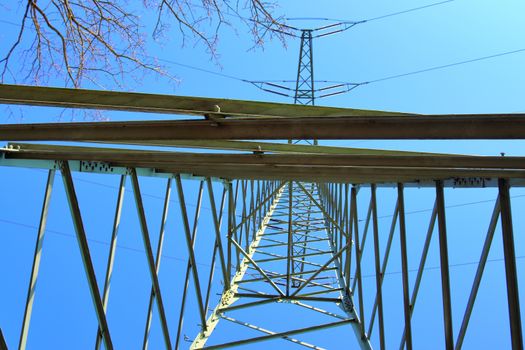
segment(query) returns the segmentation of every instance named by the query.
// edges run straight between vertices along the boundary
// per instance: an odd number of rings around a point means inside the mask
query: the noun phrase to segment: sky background
[[[517,50],[525,49],[523,40],[525,3],[518,1],[480,1],[456,0],[416,11],[370,21],[339,34],[314,40],[315,79],[359,83]],[[525,112],[523,94],[525,50],[512,54],[359,86],[351,92],[317,101],[317,105],[421,113],[502,113]],[[165,61],[167,69],[179,79],[179,83],[148,75],[139,83],[130,80],[126,88],[130,91],[292,103],[290,99],[264,92],[241,80],[293,80],[296,76],[299,40],[290,38],[285,47],[278,41],[267,42],[263,49],[250,49],[253,45],[243,26],[235,30],[225,27],[221,34],[217,60],[211,60],[202,45],[189,42],[182,48],[179,33],[174,30],[162,45],[148,40],[149,53]],[[53,344],[53,348],[89,348],[94,341],[96,324],[60,178],[57,174],[28,344],[29,349],[40,348],[39,344]],[[0,290],[0,325],[10,347],[17,345],[46,175],[46,171],[2,168],[0,172],[0,276],[3,286]],[[108,315],[114,341],[118,348],[136,348],[141,339],[149,288],[149,278],[131,195],[128,191],[126,198]],[[456,189],[446,191],[447,217],[453,302],[454,334],[458,332],[496,195],[496,189]],[[498,225],[490,256],[465,342],[464,348],[510,348],[500,229]],[[118,182],[117,176],[74,174],[99,283],[102,283]],[[372,2],[303,0],[282,2],[276,12],[286,17],[320,17],[360,21],[432,3],[417,1],[376,1]],[[413,319],[416,348],[443,349],[439,264],[437,240],[434,236],[419,299]],[[321,141],[321,145],[330,145],[490,155],[523,155],[524,141]],[[160,278],[162,287],[172,291],[165,296],[172,334],[176,328],[182,272],[185,268],[186,252],[182,236],[178,203],[174,189]],[[416,268],[435,193],[430,189],[409,189],[406,195],[408,218],[410,268]],[[386,291],[387,344],[397,348],[402,318],[401,282],[398,238],[396,234],[384,287]],[[2,123],[85,120],[84,115],[51,108],[3,107]],[[141,179],[153,248],[156,243],[165,182],[158,179]],[[524,227],[525,190],[512,189],[518,275],[523,284],[525,248]],[[0,53],[5,51],[18,27],[11,24],[21,17],[20,9],[4,2],[12,10],[0,12]],[[381,244],[384,248],[395,200],[393,188],[379,192]],[[203,210],[198,261],[205,272],[208,265],[209,210]],[[353,332],[339,328],[330,339],[318,336],[327,348],[337,349],[352,343]],[[103,118],[117,120],[171,117],[105,111]],[[363,275],[373,275],[372,245],[370,240],[365,255]],[[184,181],[188,203],[196,203],[197,181]],[[290,24],[307,29],[332,22],[290,20]],[[185,332],[192,339],[196,333],[197,317],[187,316]],[[151,349],[162,347],[158,324],[153,321]],[[359,218],[364,219],[369,192],[365,189],[360,195]],[[366,288],[374,292],[375,280],[368,277]],[[146,11],[142,16],[147,24],[155,19]],[[201,68],[219,75],[183,67],[179,64]],[[63,87],[63,81],[51,80],[50,85]],[[218,202],[221,189],[218,183],[214,192]],[[369,307],[374,298],[371,292],[367,297]],[[372,340],[377,346],[376,328]],[[114,89],[108,81],[102,84]],[[252,348],[266,348],[264,344]]]

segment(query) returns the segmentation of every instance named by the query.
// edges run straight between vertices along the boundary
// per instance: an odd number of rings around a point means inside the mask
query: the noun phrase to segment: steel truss
[[[119,269],[115,262],[126,187],[130,182],[149,276],[142,349],[149,348],[152,327],[159,327],[164,348],[220,349],[279,339],[285,345],[319,349],[327,347],[310,336],[314,331],[329,334],[335,327],[355,333],[345,340],[364,349],[392,347],[413,349],[415,336],[414,316],[433,237],[437,241],[440,266],[440,306],[443,317],[443,338],[446,349],[462,348],[498,223],[501,227],[509,321],[509,336],[513,349],[521,349],[523,345],[511,207],[510,187],[524,186],[525,164],[523,157],[481,157],[238,141],[225,137],[238,127],[253,141],[261,135],[254,129],[243,130],[246,125],[268,123],[279,127],[276,134],[315,138],[317,124],[305,121],[321,119],[327,124],[343,119],[352,124],[350,114],[367,123],[380,118],[402,137],[413,137],[396,128],[399,124],[421,119],[441,123],[449,138],[487,135],[525,138],[519,131],[525,123],[523,115],[468,117],[399,116],[399,114],[285,105],[225,101],[228,111],[226,116],[219,100],[172,98],[165,96],[134,95],[76,90],[18,87],[0,86],[0,101],[12,103],[135,110],[204,115],[205,120],[163,122],[0,125],[0,138],[13,141],[44,140],[115,142],[118,148],[12,143],[1,150],[0,166],[47,169],[47,179],[18,342],[20,350],[27,345],[39,271],[55,175],[60,171],[98,325],[92,331],[94,348],[114,349],[116,343],[106,317],[111,298],[111,278]],[[498,192],[468,299],[463,312],[457,312],[461,305],[452,301],[448,251],[445,187],[494,188]],[[74,172],[105,174],[119,179],[116,204],[103,283],[96,278],[93,260],[74,182]],[[187,254],[181,283],[175,290],[167,288],[161,269],[165,236],[172,233],[166,228],[173,188],[178,202],[179,236]],[[421,251],[407,248],[413,238],[408,232],[405,193],[407,188],[430,188],[436,193]],[[152,247],[152,235],[144,205],[141,179],[149,176],[166,182],[157,247]],[[397,321],[403,326],[395,340],[385,314],[392,297],[383,284],[392,254],[401,258],[401,311]],[[389,230],[384,233],[379,222],[380,194],[393,188],[397,191]],[[208,154],[126,148],[121,144],[237,150],[244,154],[220,153]],[[219,140],[208,141],[175,130],[176,128],[215,128]],[[176,292],[180,299],[179,310],[166,309],[165,297]],[[290,117],[303,125],[303,131],[285,130]],[[409,131],[421,138],[436,137],[422,128]],[[453,315],[462,315],[459,331],[454,334]],[[15,339],[0,332],[2,342],[15,347]],[[365,282],[364,271],[374,270],[372,285]],[[409,273],[409,261],[418,265],[415,279]],[[199,184],[196,192],[186,191],[190,180]],[[294,312],[304,312],[317,317],[296,318]],[[382,132],[369,128],[370,135],[381,138]],[[278,310],[262,318],[261,310]],[[92,96],[99,96],[103,103],[96,105]],[[189,201],[197,204],[189,211]],[[210,206],[205,214],[203,202]]]
[[[338,278],[339,258],[350,245],[349,241],[344,248],[336,249],[333,235],[325,224],[324,209],[321,204],[316,185],[297,182],[288,182],[281,185],[273,204],[259,229],[252,238],[249,245],[247,240],[243,249],[233,234],[230,241],[243,258],[229,287],[223,292],[220,303],[209,317],[204,331],[199,334],[190,348],[219,349],[277,338],[281,338],[308,348],[317,349],[321,347],[291,337],[291,335],[306,333],[316,330],[351,324],[358,335],[359,320],[355,312],[349,291],[344,279]],[[254,309],[270,303],[290,304],[329,316],[334,321],[301,328],[294,327],[291,317],[286,330],[276,332],[257,325],[257,312],[243,314],[253,320],[241,321],[231,316],[238,310]],[[220,319],[232,322],[268,334],[263,336],[239,340],[234,340],[221,344],[204,346]],[[340,313],[329,312],[322,308],[326,302],[340,305]],[[367,340],[361,340],[361,347],[365,349],[372,348]],[[276,325],[282,316],[278,313],[274,315]],[[302,236],[302,240],[294,241],[296,236]],[[295,265],[296,271],[291,267]]]
[[[294,102],[295,104],[310,105],[315,105],[314,86],[313,56],[312,30],[302,30],[301,35],[298,69],[295,93]]]

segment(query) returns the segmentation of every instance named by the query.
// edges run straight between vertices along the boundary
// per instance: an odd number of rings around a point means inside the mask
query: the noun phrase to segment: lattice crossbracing
[[[132,338],[142,348],[222,348],[279,342],[278,347],[335,348],[342,346],[368,348],[424,348],[430,335],[437,348],[458,349],[472,337],[483,337],[487,326],[509,324],[507,333],[498,338],[498,344],[520,350],[523,346],[516,258],[512,211],[511,188],[525,187],[525,157],[495,157],[299,145],[259,142],[261,138],[286,140],[367,138],[432,139],[525,139],[525,115],[409,115],[399,113],[185,97],[0,85],[0,102],[193,115],[190,120],[0,125],[0,139],[17,141],[0,150],[0,167],[45,169],[48,173],[34,248],[27,285],[10,279],[23,273],[2,276],[17,294],[0,300],[10,322],[8,328],[1,324],[0,343],[25,349],[31,342],[30,327],[44,327],[39,337],[47,336],[51,321],[31,323],[34,303],[48,303],[36,282],[51,276],[39,273],[41,256],[53,257],[43,245],[48,215],[59,215],[61,222],[70,218],[50,205],[56,172],[61,174],[74,233],[54,232],[75,237],[80,255],[58,254],[73,266],[77,258],[92,301],[93,327],[81,327],[96,348],[112,349]],[[73,174],[89,177],[93,174],[115,181],[111,199],[117,198],[107,235],[108,259],[92,253],[93,233],[88,231],[86,210],[93,210],[102,217],[103,197],[79,205],[78,181]],[[114,258],[126,249],[140,254],[146,274],[142,280],[144,308],[141,328],[130,330],[134,322],[112,310],[112,300],[123,298],[130,309],[142,303],[117,292],[129,289],[128,281],[110,278],[128,270]],[[144,202],[146,176],[162,186],[158,237],[151,227],[152,216]],[[472,193],[490,193],[494,206],[481,212],[466,205],[451,205],[465,210],[460,216],[446,206],[449,196],[468,198]],[[483,293],[498,294],[508,307],[491,310],[490,318],[477,316],[476,298]],[[142,245],[138,250],[116,244],[122,222],[133,215],[137,222],[125,234],[136,234]],[[450,267],[461,265],[449,258],[449,251],[461,255],[466,251],[480,258],[468,264],[477,269],[459,277]],[[2,182],[2,215],[13,207],[20,194],[10,195],[17,178]],[[226,153],[175,152],[172,147],[205,148]],[[408,206],[426,217],[408,226]],[[34,199],[36,182],[16,185]],[[125,187],[132,188],[132,213],[124,206]],[[3,225],[31,228],[26,223],[0,218]],[[64,293],[60,307],[78,307]],[[162,272],[170,260],[177,269],[167,277]],[[65,336],[74,323],[65,321],[58,325]],[[498,274],[490,285],[481,282],[488,273]],[[63,338],[46,340],[38,345],[53,346]],[[10,323],[17,319],[22,320],[18,330]],[[105,147],[93,146],[93,142],[113,144]],[[52,140],[76,144],[48,144]],[[488,270],[488,262],[502,263]],[[167,210],[174,201],[179,210]],[[421,211],[422,198],[429,199]],[[394,213],[384,213],[392,204]],[[489,259],[490,252],[502,257]],[[89,148],[77,142],[91,142]],[[39,140],[47,143],[20,143]],[[468,204],[491,202],[486,199]]]
[[[208,320],[206,327],[209,331],[200,333],[192,344],[192,348],[218,349],[253,343],[278,338],[312,349],[323,349],[321,347],[299,339],[294,335],[340,326],[352,326],[358,331],[359,320],[355,314],[348,287],[341,271],[343,264],[343,254],[351,244],[349,240],[344,247],[339,247],[330,225],[326,224],[317,185],[294,182],[288,182],[281,187],[261,227],[257,232],[250,243],[246,242],[243,250],[240,243],[242,232],[237,236],[233,234],[231,241],[243,258],[237,268],[237,272],[229,288],[224,291],[220,303]],[[319,323],[300,328],[302,321],[292,316],[286,318],[286,322],[282,323],[283,313],[276,310],[272,324],[280,329],[268,329],[259,325],[260,307],[270,304],[289,304],[328,316],[332,322]],[[222,319],[263,333],[258,337],[238,339],[242,331],[232,333],[232,341],[213,345],[213,332],[220,332],[218,322]],[[326,311],[326,305],[337,305],[338,312]],[[237,319],[236,311],[243,310],[242,321]],[[369,343],[365,340],[361,346],[368,349]]]
[[[295,104],[311,105],[315,105],[314,86],[313,55],[312,30],[303,30],[301,36],[299,59],[295,94],[294,101]]]

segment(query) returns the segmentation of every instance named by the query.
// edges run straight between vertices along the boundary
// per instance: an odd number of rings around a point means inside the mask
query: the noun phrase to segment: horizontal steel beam
[[[384,150],[371,149],[347,147],[325,146],[301,144],[284,144],[272,142],[248,141],[226,140],[155,140],[143,141],[137,140],[133,141],[127,140],[127,141],[112,142],[114,143],[131,144],[145,146],[166,147],[211,149],[218,150],[231,150],[253,152],[260,154],[266,153],[309,154],[349,154],[372,155],[432,155],[437,153]]]
[[[109,110],[192,115],[213,115],[221,117],[242,116],[271,116],[275,117],[300,116],[304,117],[313,116],[319,117],[324,116],[359,115],[376,114],[385,115],[400,115],[396,113],[327,107],[307,106],[288,104],[237,100],[181,96],[139,93],[108,91],[30,86],[0,84],[0,103],[7,104],[20,104],[25,105]]]
[[[297,181],[316,182],[320,183],[327,182],[337,182],[358,184],[362,186],[366,186],[375,180],[378,187],[395,187],[398,182],[403,182],[405,187],[435,187],[434,180],[428,180],[400,177],[394,179],[377,176],[373,178],[364,176],[349,176],[348,172],[336,177],[321,174],[314,177],[310,174],[263,174],[259,172],[255,173],[240,173],[233,171],[227,172],[223,170],[222,176],[210,176],[213,181],[228,181],[232,179],[282,180],[291,179]],[[128,166],[121,166],[106,162],[69,160],[71,171],[76,172],[94,173],[112,175],[119,175],[128,174]],[[201,180],[209,176],[198,175],[198,169],[194,167],[189,170],[164,169],[136,166],[137,174],[140,176],[166,178],[172,177],[176,172],[183,178]],[[35,159],[5,158],[5,152],[0,152],[0,166],[43,169],[58,169],[56,160]],[[478,177],[456,177],[448,179],[443,179],[444,187],[476,188],[497,187],[497,178]],[[525,178],[509,178],[509,183],[514,187],[525,187]],[[206,170],[201,167],[202,172],[214,173],[213,169]]]
[[[15,158],[30,158],[36,156],[40,159],[52,159],[57,156],[66,156],[70,159],[80,159],[88,161],[109,161],[152,162],[176,164],[259,165],[350,166],[405,167],[463,168],[520,169],[525,169],[525,157],[477,156],[418,154],[420,155],[387,154],[381,155],[361,154],[247,154],[191,153],[108,148],[53,145],[46,144],[10,143],[6,151],[9,158],[13,152]]]
[[[472,115],[438,115],[385,117],[381,116],[353,116],[322,118],[317,117],[307,118],[259,118],[226,119],[220,122],[208,120],[142,121],[27,124],[0,125],[0,139],[10,141],[114,141],[137,140],[185,140],[208,139],[241,139],[248,140],[271,139],[443,139],[525,139],[525,115],[520,114],[490,115]]]
[[[335,181],[353,183],[370,183],[428,181],[439,179],[483,177],[488,178],[506,177],[511,178],[525,178],[524,157],[428,156],[388,156],[326,155],[278,155],[200,154],[142,151],[118,149],[40,145],[12,145],[16,147],[4,151],[6,159],[49,160],[82,160],[92,162],[105,162],[110,166],[152,168],[168,173],[182,173],[231,179],[236,178],[263,179],[286,179],[312,181]]]

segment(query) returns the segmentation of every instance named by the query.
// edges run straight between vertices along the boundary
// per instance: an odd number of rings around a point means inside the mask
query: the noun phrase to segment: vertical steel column
[[[157,276],[158,276],[160,268],[160,264],[162,255],[163,241],[164,243],[165,226],[167,219],[168,215],[168,211],[171,193],[171,186],[172,180],[170,177],[167,181],[162,215],[158,242],[155,260],[155,268]],[[151,288],[149,301],[146,322],[143,340],[143,350],[148,348],[149,335],[151,324],[153,303],[155,298],[154,288]]]
[[[382,276],[380,264],[380,258],[379,235],[377,213],[376,188],[376,184],[371,184],[372,215],[373,219],[374,247],[375,257],[376,285],[378,305],[378,317],[380,337],[380,348],[385,350],[385,341],[384,326],[383,311],[382,288]]]
[[[429,249],[436,220],[437,214],[437,201],[435,201],[430,220],[423,248],[415,281],[410,302],[410,315],[412,316],[415,306],[418,294],[419,289],[423,274]],[[399,349],[403,350],[406,338],[406,328],[403,333]]]
[[[339,185],[339,196],[338,211],[337,215],[338,217],[338,222],[341,229],[339,231],[339,238],[338,247],[342,247],[343,245],[343,233],[342,233],[344,225],[344,218],[343,214],[344,210],[346,210],[343,206],[343,185],[341,182]],[[343,256],[341,256],[340,260],[341,266],[343,263]]]
[[[190,258],[188,258],[187,262],[185,275],[184,280],[184,286],[182,295],[178,326],[177,329],[177,336],[175,342],[175,349],[179,349],[180,335],[182,330],[183,320],[185,309],[187,292],[189,285],[190,271],[192,267]],[[196,237],[197,233],[198,221],[200,214],[202,199],[204,181],[200,181],[198,193],[198,197],[196,207],[194,219],[191,239],[192,249],[194,249]]]
[[[109,297],[110,285],[117,243],[118,233],[122,209],[122,205],[124,197],[125,187],[126,175],[122,175],[120,181],[116,207],[109,251],[106,271],[103,294],[102,300],[103,304],[104,312],[107,312],[107,306]],[[101,329],[98,327],[95,346],[95,350],[99,350],[102,340],[102,336]]]
[[[250,213],[253,214],[256,207],[254,195],[254,180],[250,180]],[[257,230],[256,216],[255,213],[252,217],[252,230],[251,234],[252,236],[251,241],[255,240],[255,237]]]
[[[383,282],[389,258],[389,257],[395,231],[395,228],[397,223],[397,219],[399,215],[399,204],[396,200],[396,205],[394,210],[394,214],[392,216],[392,220],[385,250],[381,267],[380,279],[381,287]],[[370,318],[370,322],[368,332],[368,337],[371,337],[375,320],[375,316],[377,311],[378,305],[378,299],[379,295],[376,294],[374,304]]]
[[[233,210],[231,214],[234,227],[236,227],[236,228],[233,233],[235,236],[235,240],[237,241],[241,241],[240,237],[242,238],[241,232],[242,226],[237,226],[236,221],[236,211],[238,200],[239,186],[240,180],[236,180],[235,193],[234,197],[233,198],[233,204],[232,208]],[[241,261],[239,249],[235,251],[236,259],[236,271],[238,272],[240,268],[240,263]]]
[[[263,216],[262,215],[262,205],[259,204],[262,202],[262,198],[263,194],[261,191],[261,181],[257,181],[257,188],[256,193],[257,198],[256,207],[258,207],[259,208],[257,212],[258,220],[256,226],[258,227],[261,225]]]
[[[233,219],[233,215],[235,215],[235,212],[233,196],[233,190],[231,181],[229,181],[227,185],[228,193],[228,222],[227,245],[227,271],[228,279],[229,281],[231,276],[232,260],[232,245],[231,243],[233,239],[233,232],[235,228],[235,224]]]
[[[91,294],[100,328],[103,336],[105,348],[107,350],[112,350],[113,347],[101,298],[92,261],[90,254],[89,247],[81,216],[80,210],[74,187],[73,181],[70,170],[69,165],[67,161],[61,161],[60,166],[63,180],[67,198],[70,209],[81,254],[87,279],[89,284]]]
[[[19,343],[19,349],[24,350],[26,347],[28,334],[35,292],[39,269],[47,219],[51,195],[55,174],[55,170],[51,169],[48,173],[40,220],[35,247],[30,280],[27,295],[24,314]]]
[[[347,241],[353,241],[353,217],[352,215],[354,208],[355,203],[352,199],[350,202],[350,207],[348,207],[349,185],[347,182],[345,185],[345,203],[346,209],[345,213],[346,219],[346,225],[345,229],[348,234]],[[344,273],[346,286],[350,289],[350,284],[351,272],[352,250],[354,245],[352,243],[347,251],[345,265],[345,269]],[[350,290],[350,295],[353,292]]]
[[[211,285],[213,280],[215,267],[216,255],[219,248],[219,243],[217,238],[214,243],[214,248],[212,253],[209,273],[208,280],[208,286],[205,301],[205,306],[204,308],[206,312],[208,311],[211,289]],[[222,193],[220,209],[219,210],[219,232],[222,225],[223,215],[223,210],[225,206],[227,189],[225,187]],[[230,284],[228,275],[224,267],[223,274],[223,279],[224,285],[223,292],[229,289]],[[222,250],[222,242],[220,247]]]
[[[229,278],[229,274],[227,270],[226,265],[223,249],[222,241],[220,231],[220,226],[222,219],[222,215],[223,199],[221,202],[220,218],[217,217],[216,205],[213,190],[213,186],[210,178],[206,179],[207,184],[209,197],[211,208],[214,225],[215,231],[217,248],[219,251],[219,255],[224,282],[224,288],[227,289],[230,283]],[[224,200],[224,193],[223,198]]]
[[[212,254],[208,279],[208,284],[205,301],[205,306],[204,308],[207,314],[208,308],[209,303],[212,284],[214,273],[216,257],[217,252],[218,248],[218,242],[216,238],[214,245],[214,248]],[[221,226],[223,219],[223,211],[225,206],[226,200],[227,188],[228,187],[224,186],[221,199],[219,213],[219,230]],[[230,289],[231,284],[229,281],[228,284],[224,283],[223,293]],[[211,326],[206,328],[209,335],[213,330],[209,330]],[[208,322],[210,325],[210,318],[208,318]],[[181,336],[179,332],[178,337]],[[211,313],[214,314],[215,310]]]
[[[439,236],[440,261],[441,271],[442,291],[443,305],[444,321],[445,339],[446,349],[450,350],[454,349],[451,303],[448,256],[447,233],[446,228],[445,209],[444,196],[443,181],[439,180],[436,183],[436,191],[437,213]]]
[[[290,277],[292,266],[291,267],[293,255],[293,226],[292,222],[293,216],[293,197],[292,193],[293,189],[293,183],[291,180],[288,184],[288,233],[287,238],[288,236],[287,245],[287,265],[286,288],[286,296],[290,296]]]
[[[204,309],[204,305],[202,297],[202,291],[200,285],[194,250],[192,246],[192,242],[188,219],[187,214],[185,201],[182,184],[181,178],[179,174],[175,175],[176,180],[183,223],[188,252],[191,264],[191,268],[194,286],[203,330],[206,331],[206,314]]]
[[[405,328],[406,346],[408,350],[412,350],[412,342],[411,319],[410,309],[409,288],[408,263],[407,252],[406,232],[405,217],[404,197],[403,184],[398,183],[398,203],[400,235],[400,244],[402,268],[403,297],[404,308]]]
[[[156,303],[162,328],[165,345],[167,349],[171,349],[171,343],[164,306],[154,260],[146,218],[136,170],[134,168],[130,168],[131,177],[137,212],[139,219],[144,247],[148,264],[152,285],[156,298]]]
[[[506,277],[510,327],[512,342],[512,346],[514,350],[523,349],[523,338],[522,334],[520,310],[517,273],[512,221],[511,208],[508,179],[498,179],[499,196],[500,200],[503,243],[505,266]]]
[[[354,281],[356,281],[359,295],[358,301],[359,307],[359,315],[361,323],[361,338],[366,339],[365,326],[364,307],[362,281],[360,251],[359,228],[358,223],[357,200],[357,189],[353,186],[351,189],[351,200],[353,204],[353,209],[352,216],[355,236],[356,262],[356,269]],[[352,287],[352,292],[354,291],[355,285],[354,283],[354,287]]]
[[[243,207],[243,212],[242,217],[244,222],[245,234],[245,238],[246,242],[249,242],[250,226],[250,220],[246,220],[246,219],[248,215],[248,180],[244,180],[242,184]]]
[[[342,221],[342,226],[343,230],[347,233],[346,240],[345,244],[352,240],[352,233],[350,228],[349,217],[349,209],[350,211],[348,200],[349,188],[348,183],[344,183],[344,208],[342,216],[343,216]],[[342,264],[342,273],[345,278],[345,282],[349,291],[350,289],[350,274],[349,272],[351,267],[350,262],[353,245],[351,244],[347,250],[346,254],[344,258],[344,264]]]
[[[365,225],[363,230],[363,234],[360,248],[358,247],[356,242],[356,261],[361,261],[365,246],[370,221],[371,217],[372,209],[372,203],[371,199],[370,199],[366,217],[365,221]],[[352,287],[352,291],[354,291],[356,286],[357,280],[358,279],[354,279]],[[357,225],[357,217],[355,223],[355,225]]]

